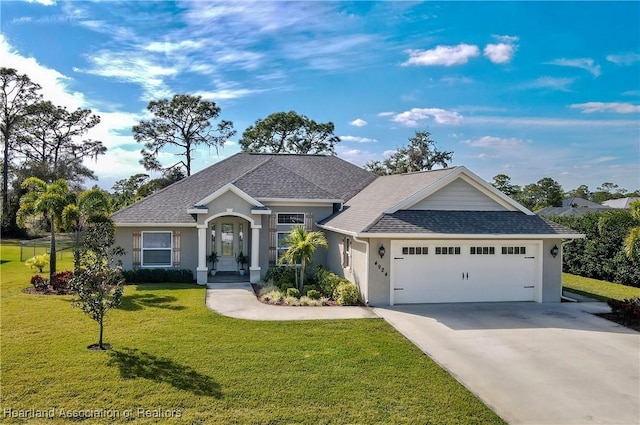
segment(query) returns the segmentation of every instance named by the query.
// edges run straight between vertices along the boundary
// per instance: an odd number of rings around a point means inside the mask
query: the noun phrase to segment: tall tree
[[[32,106],[40,101],[41,97],[39,93],[41,86],[31,81],[27,74],[20,75],[16,69],[2,67],[0,71],[0,134],[3,147],[2,178],[2,208],[3,218],[6,218],[9,206],[9,197],[8,193],[11,158],[17,144],[16,133],[26,117],[32,113]]]
[[[562,206],[563,197],[563,191],[561,186],[558,182],[551,178],[546,177],[539,180],[537,184],[541,189],[542,197],[541,202],[543,206],[552,206],[557,207]]]
[[[333,122],[319,123],[294,111],[273,113],[264,119],[258,119],[254,125],[248,127],[243,133],[239,143],[243,152],[280,153],[317,154],[328,154],[335,155],[335,145],[340,142],[340,138],[334,135],[334,126]]]
[[[508,196],[514,198],[521,192],[521,188],[517,185],[511,184],[511,179],[509,175],[503,174],[499,174],[495,176],[494,175],[492,185],[497,189]]]
[[[185,94],[175,94],[172,99],[164,99],[149,102],[147,110],[155,117],[149,120],[143,120],[133,128],[134,139],[139,143],[144,143],[144,147],[141,151],[143,158],[140,162],[148,170],[153,170],[157,171],[165,169],[157,158],[160,151],[167,148],[174,147],[179,149],[178,155],[185,158],[166,168],[184,167],[187,176],[191,176],[191,168],[194,152],[199,145],[203,145],[217,149],[223,146],[225,141],[236,133],[231,121],[221,120],[214,129],[210,120],[218,118],[221,110],[214,102],[202,100],[200,96],[193,96]]]
[[[47,100],[33,106],[33,114],[25,121],[25,125],[20,137],[21,141],[19,150],[25,157],[27,161],[46,165],[54,179],[64,178],[81,183],[87,178],[95,179],[93,172],[83,165],[82,161],[86,158],[97,159],[98,155],[103,155],[107,149],[100,141],[88,140],[77,140],[100,122],[100,117],[93,114],[91,110],[79,108],[72,112],[61,106],[56,106]]]
[[[129,177],[129,178],[116,181],[112,187],[112,204],[114,210],[118,210],[132,204],[136,201],[136,194],[140,187],[148,180],[149,176],[148,174],[139,173]]]
[[[591,193],[588,187],[588,186],[583,184],[579,186],[579,187],[568,192],[567,195],[572,198],[577,198],[589,200],[591,196]]]
[[[50,282],[53,282],[53,276],[56,271],[56,230],[60,225],[62,221],[62,213],[64,209],[72,200],[72,195],[65,180],[58,180],[49,184],[35,177],[31,177],[23,181],[22,187],[28,191],[20,200],[20,208],[18,212],[18,219],[19,223],[24,224],[27,218],[34,215],[41,214],[49,221],[50,231]]]
[[[309,232],[302,226],[295,226],[283,242],[288,248],[280,259],[280,263],[296,265],[299,259],[301,265],[300,269],[299,288],[301,290],[304,284],[304,277],[306,265],[310,263],[314,252],[320,246],[325,248],[328,246],[327,241],[323,233],[319,231]]]
[[[415,135],[409,139],[409,145],[405,147],[401,147],[388,158],[382,161],[372,161],[365,164],[365,169],[379,175],[386,175],[431,170],[436,166],[447,168],[453,157],[453,151],[441,151],[436,147],[436,142],[431,139],[431,133],[424,131],[416,131]]]

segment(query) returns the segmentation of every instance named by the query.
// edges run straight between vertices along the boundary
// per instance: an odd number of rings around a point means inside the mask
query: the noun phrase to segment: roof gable
[[[481,211],[485,210],[494,211],[499,210],[520,211],[530,216],[535,214],[498,190],[465,167],[456,167],[454,171],[442,177],[400,202],[385,210],[385,214],[392,214],[397,211],[407,209],[450,210],[472,210]]]
[[[196,202],[194,206],[196,207],[200,206],[204,206],[208,204],[221,196],[226,193],[231,192],[251,205],[257,207],[264,207],[264,205],[231,183],[228,183],[222,187],[206,197]]]

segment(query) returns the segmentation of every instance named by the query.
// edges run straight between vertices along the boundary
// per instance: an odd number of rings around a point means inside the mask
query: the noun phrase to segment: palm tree
[[[624,251],[626,255],[629,259],[640,259],[640,226],[636,226],[631,229],[625,239],[624,244]],[[636,221],[640,223],[640,200],[637,200],[631,203],[631,215]]]
[[[74,271],[78,272],[80,265],[79,239],[80,231],[86,223],[94,221],[99,217],[107,217],[111,212],[111,203],[109,195],[97,188],[93,188],[80,194],[76,202],[68,205],[63,209],[62,214],[63,223],[65,228],[75,233],[74,262]]]
[[[62,212],[66,205],[70,204],[72,194],[69,190],[67,182],[61,178],[50,184],[36,177],[29,177],[20,186],[28,192],[20,198],[20,207],[17,214],[17,221],[23,226],[27,217],[35,215],[42,214],[45,219],[49,221],[51,234],[50,243],[50,283],[52,280],[53,276],[56,271],[56,242],[55,238],[56,226],[62,223]]]
[[[311,262],[312,256],[318,246],[327,247],[327,241],[323,233],[319,231],[309,232],[302,226],[296,226],[291,231],[289,235],[284,239],[283,243],[289,247],[280,259],[280,263],[295,264],[300,260],[301,267],[300,268],[299,290],[303,288],[305,270],[306,264]]]

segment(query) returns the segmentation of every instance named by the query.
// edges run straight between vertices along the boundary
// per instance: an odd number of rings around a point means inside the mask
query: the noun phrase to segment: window
[[[403,247],[402,250],[402,254],[405,255],[427,255],[428,253],[428,247]]]
[[[347,237],[344,241],[344,268],[350,268],[351,266],[351,239]]]
[[[280,262],[279,261],[281,257],[285,253],[289,246],[289,245],[285,244],[284,240],[288,237],[289,233],[290,232],[278,232],[277,235],[277,255],[276,262]]]
[[[170,267],[172,264],[172,232],[142,232],[142,267],[148,267],[152,266],[157,267]]]
[[[305,225],[305,213],[277,213],[277,225]]]
[[[473,255],[494,255],[495,253],[495,247],[470,247],[470,254]]]
[[[460,255],[461,252],[460,247],[436,247],[435,250],[435,254],[438,255]]]
[[[505,255],[526,255],[526,247],[516,247],[510,246],[508,247],[502,247],[502,254]]]

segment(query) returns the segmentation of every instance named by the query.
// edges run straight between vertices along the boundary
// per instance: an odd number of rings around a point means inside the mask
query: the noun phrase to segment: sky
[[[220,118],[232,121],[237,132],[219,151],[199,148],[192,169],[198,170],[239,152],[238,142],[245,128],[275,112],[294,110],[318,122],[332,121],[341,140],[336,149],[338,156],[360,166],[371,160],[381,160],[405,144],[418,131],[429,131],[440,150],[454,151],[452,165],[463,165],[490,182],[495,174],[508,174],[514,184],[525,185],[551,176],[567,191],[585,183],[593,191],[604,182],[612,182],[629,191],[640,189],[640,2],[450,2],[198,1],[5,1],[0,2],[0,66],[17,68],[43,87],[42,94],[54,103],[72,108],[89,108],[103,120],[87,137],[104,142],[109,151],[96,162],[86,162],[99,178],[95,183],[109,191],[115,181],[145,171],[139,163],[141,145],[134,141],[130,127],[147,118],[147,102],[186,92],[215,102],[221,109]],[[160,159],[166,165],[178,161],[173,152],[163,152]]]

